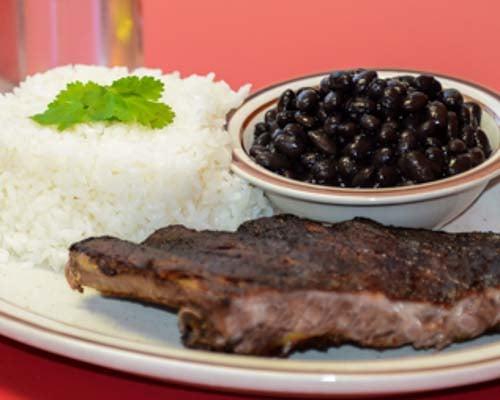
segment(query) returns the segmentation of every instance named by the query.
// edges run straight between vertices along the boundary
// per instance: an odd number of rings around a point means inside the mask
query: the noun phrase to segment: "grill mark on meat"
[[[107,295],[131,298],[155,303],[179,310],[179,323],[184,343],[190,347],[246,354],[285,354],[295,348],[351,342],[373,347],[395,347],[410,343],[415,347],[443,347],[454,341],[463,340],[500,327],[500,235],[492,233],[474,233],[452,234],[422,230],[386,227],[362,218],[329,226],[289,216],[277,216],[246,222],[235,233],[203,231],[198,232],[179,226],[160,229],[139,245],[110,237],[92,238],[71,245],[66,275],[72,288],[93,287]]]

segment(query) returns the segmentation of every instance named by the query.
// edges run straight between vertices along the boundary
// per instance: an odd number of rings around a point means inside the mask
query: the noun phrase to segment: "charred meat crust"
[[[198,232],[174,225],[157,231],[139,245],[108,237],[92,238],[71,245],[70,252],[82,252],[94,258],[104,274],[151,272],[161,278],[168,275],[193,276],[209,280],[226,280],[232,284],[225,287],[229,294],[262,287],[283,291],[294,290],[316,290],[346,292],[366,291],[380,293],[394,300],[419,301],[450,305],[470,294],[500,285],[500,235],[482,232],[453,234],[423,230],[386,227],[372,221],[359,219],[328,226],[290,216],[278,216],[245,223],[234,233],[213,232],[207,231]]]

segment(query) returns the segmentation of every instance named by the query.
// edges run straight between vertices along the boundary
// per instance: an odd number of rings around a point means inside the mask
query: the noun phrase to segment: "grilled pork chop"
[[[329,226],[290,216],[274,216],[245,223],[234,233],[206,231],[198,232],[177,225],[158,230],[142,243],[137,244],[110,237],[91,238],[72,245],[66,271],[67,279],[72,288],[82,291],[82,286],[93,287],[105,295],[142,300],[179,310],[179,325],[185,345],[189,347],[244,354],[265,355],[287,354],[293,349],[353,342],[363,346],[387,348],[410,344],[416,348],[443,347],[454,341],[460,341],[500,328],[500,235],[492,233],[467,233],[453,234],[423,230],[387,227],[366,219],[358,219]]]

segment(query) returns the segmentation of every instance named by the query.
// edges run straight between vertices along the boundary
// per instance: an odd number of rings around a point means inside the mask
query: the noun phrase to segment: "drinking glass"
[[[0,15],[0,72],[0,90],[5,90],[26,76],[37,72],[41,72],[59,65],[74,64],[121,65],[134,68],[142,65],[143,58],[141,16],[141,0],[1,0]]]

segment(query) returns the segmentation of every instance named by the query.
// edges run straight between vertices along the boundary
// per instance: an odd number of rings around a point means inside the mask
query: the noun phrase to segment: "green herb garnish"
[[[109,87],[90,82],[84,83],[77,81],[67,85],[48,106],[44,112],[30,117],[41,125],[57,125],[57,129],[61,131],[79,123],[104,121],[130,123],[137,123],[152,128],[161,128],[173,122],[175,114],[171,107],[158,101],[165,87],[159,79],[147,76],[141,77],[131,76],[116,80]]]

